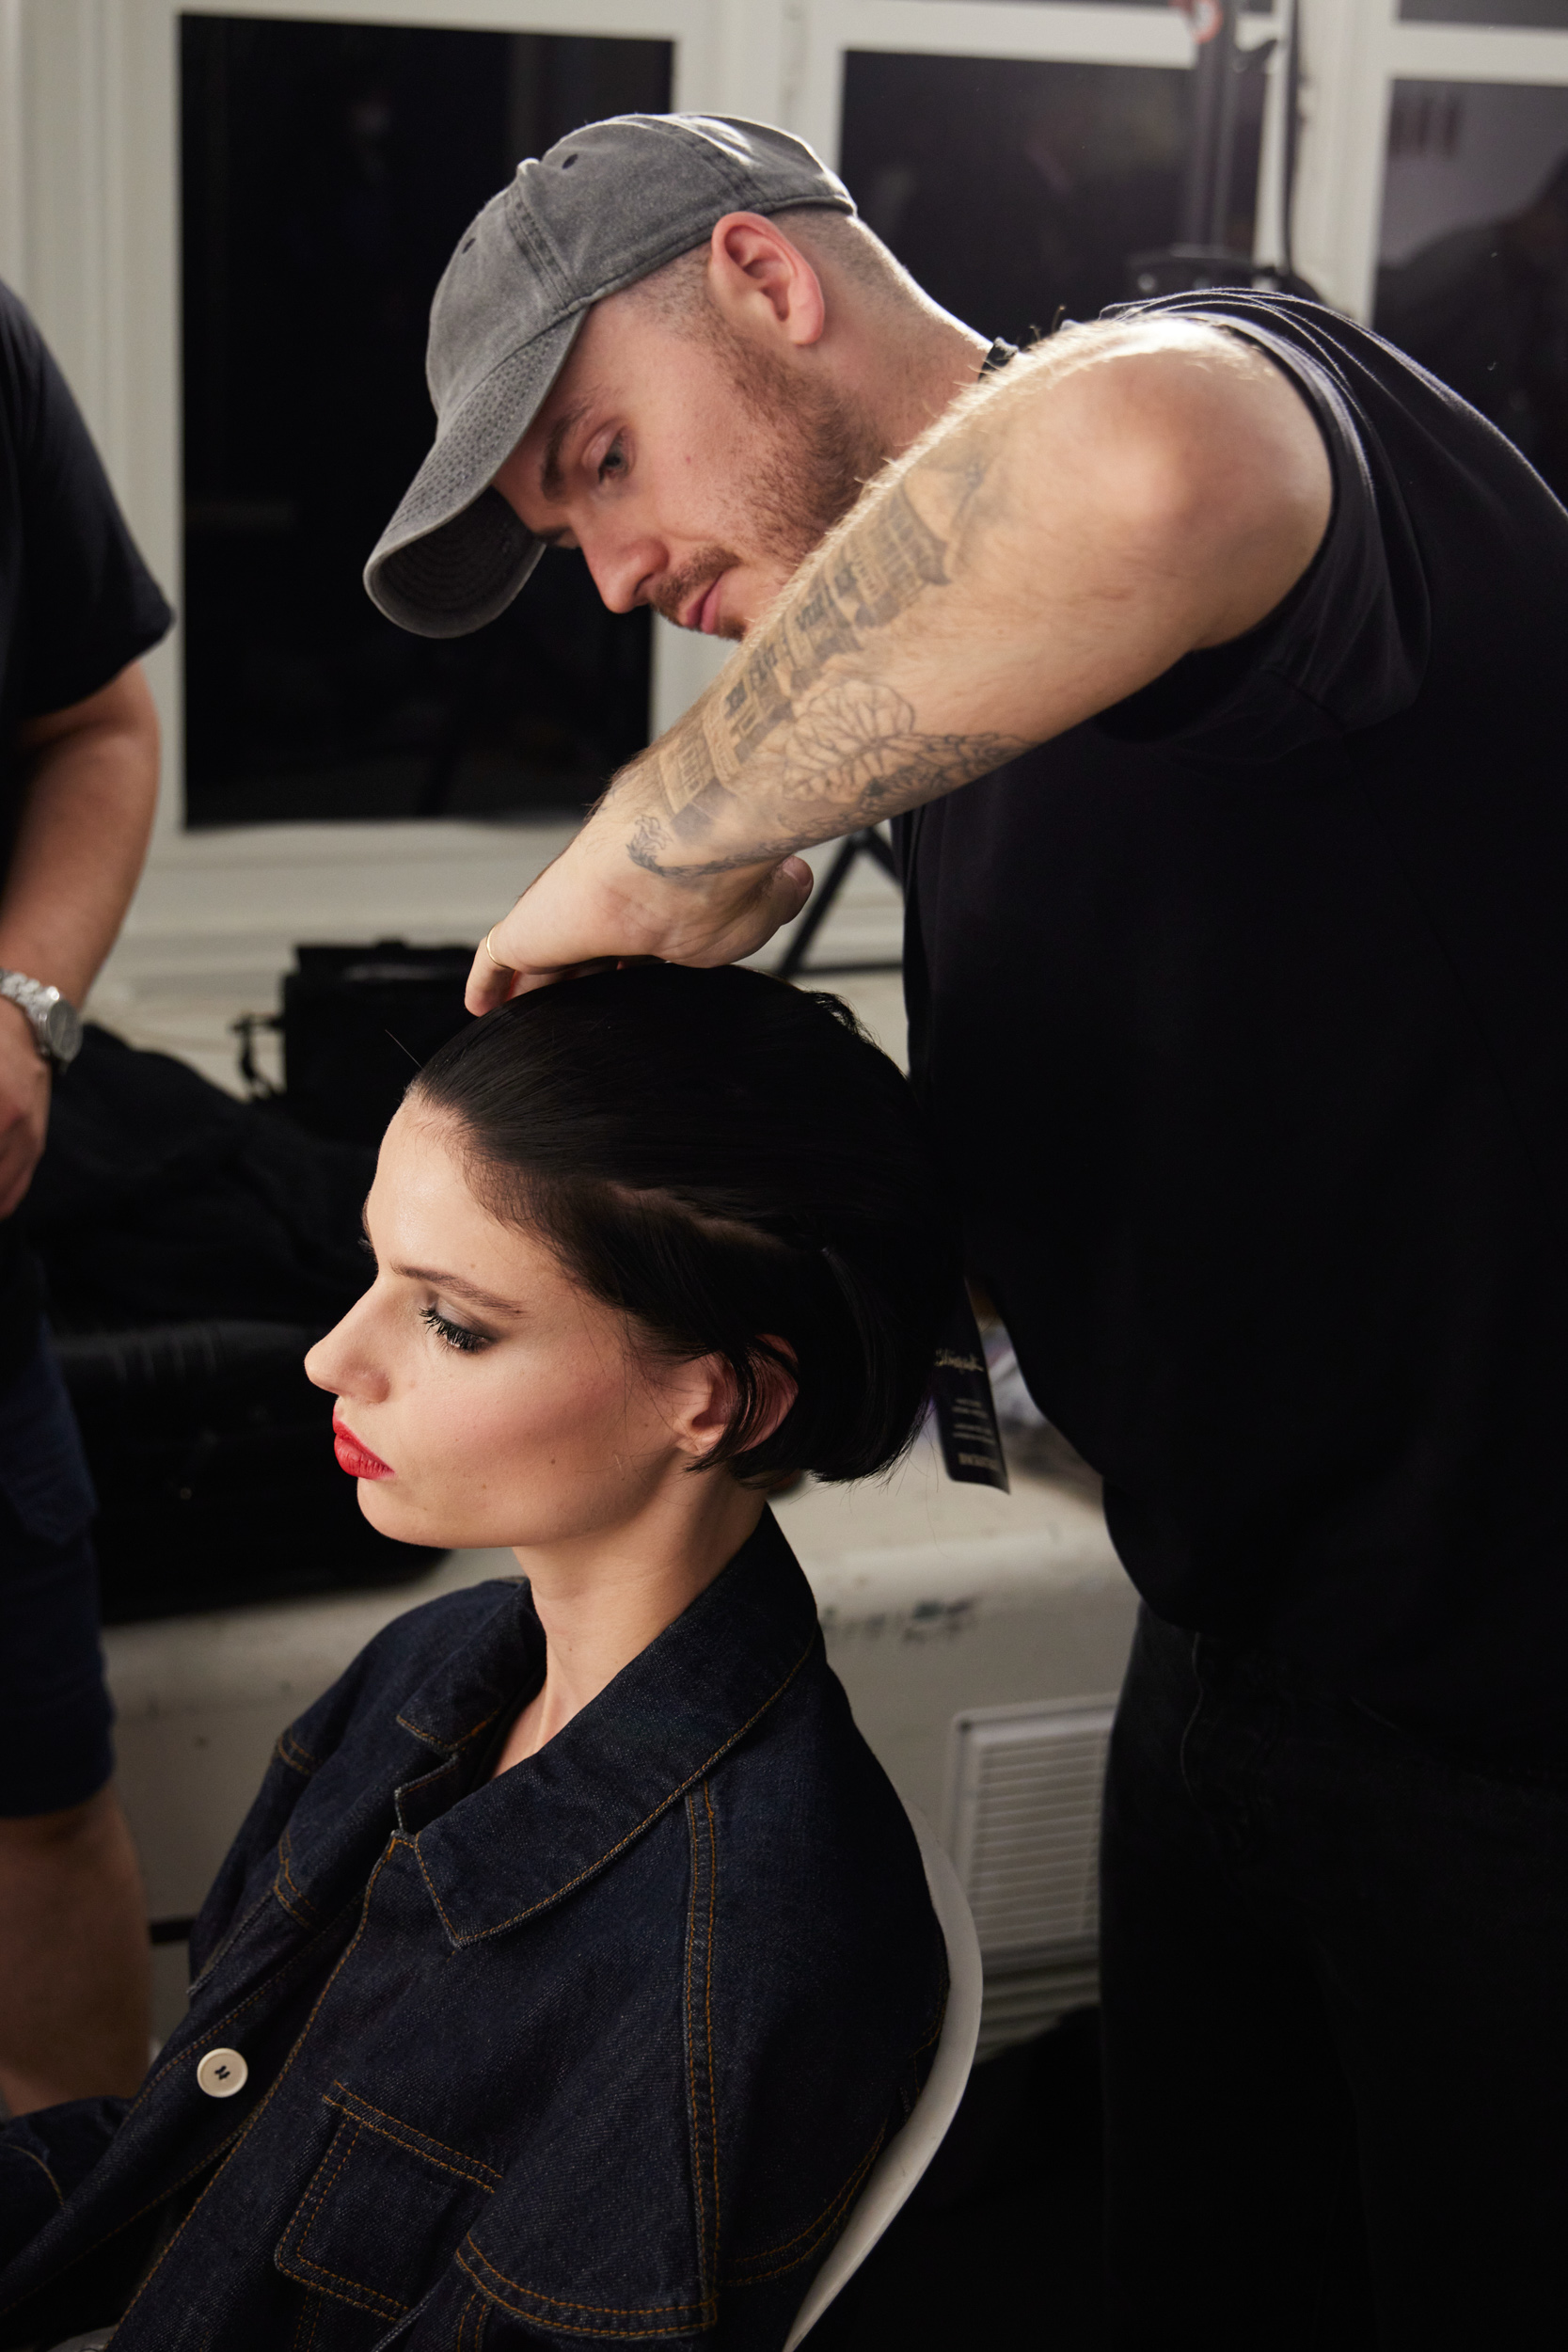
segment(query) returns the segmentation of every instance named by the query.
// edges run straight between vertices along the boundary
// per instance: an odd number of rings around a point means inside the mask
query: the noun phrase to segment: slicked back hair
[[[887,1467],[911,1439],[927,1401],[935,1348],[960,1276],[956,1230],[917,1104],[907,1082],[838,999],[738,968],[704,971],[650,963],[567,981],[519,998],[476,1022],[439,1051],[408,1089],[409,1106],[453,1122],[474,1193],[496,1216],[537,1232],[587,1292],[629,1317],[634,1337],[668,1360],[722,1358],[734,1385],[730,1422],[706,1465],[724,1464],[740,1482],[768,1486],[805,1470],[830,1481],[861,1478]],[[762,1438],[770,1360],[794,1374],[797,1396],[776,1429]]]

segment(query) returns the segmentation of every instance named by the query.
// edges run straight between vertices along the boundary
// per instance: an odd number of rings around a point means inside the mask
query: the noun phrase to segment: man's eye
[[[448,1345],[460,1352],[477,1352],[489,1343],[487,1335],[456,1323],[445,1316],[434,1306],[421,1310],[420,1321]]]
[[[606,453],[598,467],[598,478],[601,484],[607,480],[624,475],[626,468],[626,454],[623,441],[618,436]]]

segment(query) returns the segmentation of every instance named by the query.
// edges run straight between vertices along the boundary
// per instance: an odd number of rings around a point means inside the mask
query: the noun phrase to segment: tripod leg
[[[896,884],[900,882],[896,859],[889,843],[876,828],[865,828],[852,836],[855,848],[869,855]]]
[[[826,918],[859,851],[863,836],[857,833],[844,841],[824,882],[810,902],[776,971],[778,977],[791,980],[800,976],[813,940]]]

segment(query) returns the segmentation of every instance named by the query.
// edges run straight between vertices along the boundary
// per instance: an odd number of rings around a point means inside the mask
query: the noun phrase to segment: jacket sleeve
[[[99,2098],[71,2102],[25,2114],[0,2126],[0,2270],[20,2253],[64,2205],[67,2198],[106,2150],[129,2105],[121,2099]]]

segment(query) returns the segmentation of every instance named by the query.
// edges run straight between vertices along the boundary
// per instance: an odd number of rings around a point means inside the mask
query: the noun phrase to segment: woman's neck
[[[661,1494],[627,1526],[567,1544],[516,1549],[515,1557],[530,1581],[532,1601],[546,1638],[546,1671],[541,1689],[517,1716],[496,1765],[498,1774],[538,1752],[710,1584],[756,1527],[764,1507],[762,1496],[739,1486],[722,1471],[693,1477],[682,1471],[679,1486]]]

